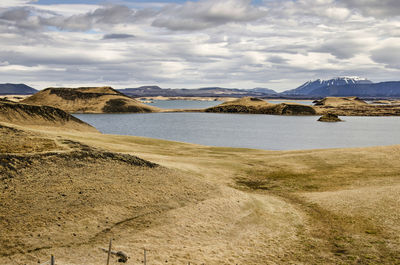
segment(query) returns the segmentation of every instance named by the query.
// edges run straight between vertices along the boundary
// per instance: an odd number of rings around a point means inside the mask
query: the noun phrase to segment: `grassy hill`
[[[33,95],[21,101],[24,103],[36,105],[46,105],[62,109],[70,113],[134,113],[157,112],[158,108],[143,104],[136,100],[124,95],[110,87],[88,87],[84,88],[48,88]]]
[[[303,104],[287,103],[275,104],[269,103],[263,100],[258,98],[249,97],[245,97],[237,100],[228,101],[214,107],[209,108],[204,111],[209,112],[236,113],[259,114],[284,115],[316,115],[316,112],[312,106],[302,105]]]
[[[0,122],[11,123],[17,125],[28,125],[36,127],[50,127],[51,129],[58,128],[62,128],[65,130],[76,130],[81,131],[98,132],[95,128],[60,109],[47,106],[40,106],[17,103],[5,100],[0,100]]]

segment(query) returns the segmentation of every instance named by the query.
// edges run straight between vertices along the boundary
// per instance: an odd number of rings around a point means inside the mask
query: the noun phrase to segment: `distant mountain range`
[[[119,89],[118,91],[132,97],[154,97],[158,96],[171,97],[242,97],[246,96],[257,97],[286,98],[320,98],[328,96],[355,96],[365,98],[400,98],[400,81],[394,81],[375,83],[367,79],[358,77],[339,77],[328,80],[324,80],[318,79],[313,81],[309,81],[296,88],[279,93],[271,89],[259,87],[251,89],[228,88],[218,87],[206,87],[194,89],[187,89],[183,88],[179,89],[161,88],[158,86],[144,86],[133,88]],[[33,94],[38,91],[24,84],[0,84],[0,95],[24,95]]]
[[[345,96],[355,96],[367,98],[394,97],[400,97],[400,81],[395,81],[374,83],[367,79],[356,77],[341,77],[329,80],[321,80],[309,81],[295,89],[286,91],[281,93],[282,95],[293,96],[304,96],[315,97],[338,96],[342,97]]]
[[[400,97],[400,81],[395,81],[376,83],[364,78],[356,77],[339,77],[329,80],[320,80],[308,81],[297,88],[278,93],[276,91],[266,88],[243,89],[215,87],[209,87],[194,89],[163,89],[157,86],[144,86],[135,88],[122,89],[118,91],[133,97],[153,97],[157,96],[174,97],[241,97],[245,96],[262,97],[287,98],[319,98],[329,96],[355,96],[367,98],[379,98]]]
[[[229,97],[258,96],[273,95],[278,93],[273,90],[265,88],[243,89],[233,88],[211,87],[206,87],[195,89],[172,89],[168,88],[164,89],[157,86],[140,86],[142,87],[135,88],[119,89],[118,91],[124,94],[128,95],[132,97],[154,97],[158,96],[171,97]]]
[[[337,86],[321,87],[311,91],[307,96],[316,96],[320,97],[333,96],[343,97],[344,96],[354,96],[366,98],[383,98],[400,97],[400,81],[394,81],[392,82],[386,82],[367,84],[357,83],[359,84],[352,84]]]
[[[353,85],[358,84],[373,84],[373,82],[364,78],[356,77],[339,77],[332,79],[328,80],[324,80],[318,79],[314,81],[309,81],[295,89],[289,90],[282,92],[282,94],[287,95],[320,95],[317,91],[323,89],[332,87],[345,86]]]
[[[4,84],[0,84],[0,95],[29,95],[38,92],[38,90],[24,84],[13,84],[8,83]]]

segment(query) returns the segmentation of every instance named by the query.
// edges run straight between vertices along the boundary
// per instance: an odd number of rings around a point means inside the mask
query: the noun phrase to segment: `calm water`
[[[153,100],[153,102],[151,103],[147,103],[145,104],[165,109],[202,109],[212,107],[220,104],[224,102],[222,101],[208,101],[188,100]],[[283,103],[297,103],[307,105],[313,105],[313,100],[265,100],[268,102],[276,104]]]
[[[334,123],[325,123],[317,122],[318,116],[284,116],[262,115],[228,114],[198,113],[153,113],[151,114],[77,114],[76,117],[87,122],[95,127],[103,133],[112,134],[141,136],[214,146],[239,147],[274,150],[314,149],[321,148],[358,147],[400,144],[400,117],[342,117],[346,122]]]
[[[222,103],[222,101],[208,101],[188,100],[153,100],[153,103],[147,103],[145,104],[165,109],[202,109],[212,107],[218,105]]]

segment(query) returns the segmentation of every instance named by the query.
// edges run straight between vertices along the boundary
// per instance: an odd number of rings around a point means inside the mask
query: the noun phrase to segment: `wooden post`
[[[107,261],[107,265],[109,265],[110,258],[112,245],[112,239],[110,239],[108,253]]]
[[[147,263],[146,250],[145,248],[144,250],[144,265],[148,264]]]
[[[51,255],[50,265],[55,265],[55,259],[53,255]]]

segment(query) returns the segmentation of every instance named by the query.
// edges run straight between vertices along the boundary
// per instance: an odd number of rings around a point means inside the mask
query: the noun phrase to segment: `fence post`
[[[55,265],[55,259],[53,255],[51,255],[50,265],[51,263],[51,265]]]
[[[110,239],[108,253],[107,261],[107,265],[109,265],[110,258],[112,245],[112,239]]]

